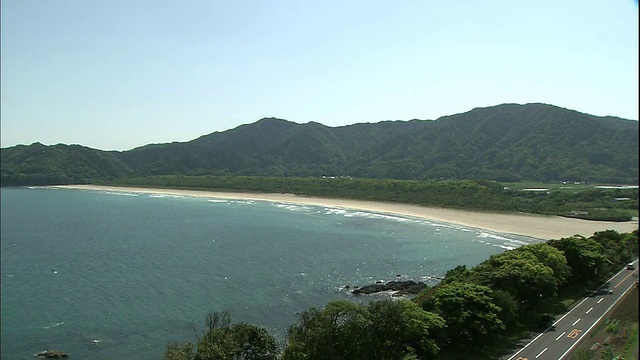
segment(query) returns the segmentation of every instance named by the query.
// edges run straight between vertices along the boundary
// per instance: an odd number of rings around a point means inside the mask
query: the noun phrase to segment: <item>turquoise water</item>
[[[160,359],[168,341],[194,341],[193,330],[204,330],[204,319],[207,311],[229,311],[234,322],[244,321],[264,326],[281,339],[285,338],[287,327],[296,321],[298,313],[313,306],[320,307],[330,300],[345,299],[364,301],[370,298],[356,298],[343,289],[345,285],[358,286],[398,277],[429,282],[457,265],[474,266],[493,254],[537,240],[421,220],[350,210],[253,201],[233,201],[134,193],[40,188],[1,188],[1,359],[32,359],[35,352],[49,349],[66,351],[76,359]]]

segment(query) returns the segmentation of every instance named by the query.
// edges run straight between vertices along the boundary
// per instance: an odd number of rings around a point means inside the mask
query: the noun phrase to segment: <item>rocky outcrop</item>
[[[43,351],[36,354],[38,357],[47,358],[67,358],[68,354],[64,352],[60,351],[46,350],[47,351]]]
[[[417,282],[410,280],[405,281],[392,281],[385,283],[378,283],[361,287],[353,290],[352,294],[356,295],[363,294],[370,294],[388,291],[392,291],[396,292],[395,295],[413,295],[417,294],[428,286],[421,282]]]

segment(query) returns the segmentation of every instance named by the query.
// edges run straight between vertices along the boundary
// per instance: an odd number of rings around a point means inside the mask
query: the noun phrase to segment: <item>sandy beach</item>
[[[56,187],[61,188],[97,191],[122,191],[134,193],[147,193],[223,199],[266,201],[284,203],[313,205],[366,211],[370,212],[399,215],[449,223],[503,233],[522,235],[545,240],[566,237],[577,234],[590,237],[594,232],[610,229],[620,232],[630,232],[638,228],[638,221],[626,222],[613,222],[591,221],[553,216],[549,216],[526,214],[502,214],[418,206],[414,205],[353,200],[309,197],[289,194],[269,194],[226,192],[217,192],[193,190],[146,188],[105,186],[95,185],[70,185]]]

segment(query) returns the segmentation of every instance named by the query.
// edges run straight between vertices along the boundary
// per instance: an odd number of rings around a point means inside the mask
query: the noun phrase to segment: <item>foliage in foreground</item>
[[[164,356],[164,360],[187,360],[228,359],[264,360],[276,360],[280,351],[276,339],[263,328],[246,323],[230,324],[230,316],[228,312],[209,312],[206,323],[209,330],[198,340],[196,345],[189,343],[169,343]]]
[[[302,313],[300,323],[290,326],[288,344],[282,357],[283,360],[316,359],[336,360],[345,359],[418,359],[433,358],[438,352],[437,335],[444,326],[444,320],[436,314],[424,311],[411,301],[405,300],[384,300],[372,302],[365,306],[342,300],[330,302],[322,309],[313,308]]]
[[[302,313],[298,323],[290,326],[286,346],[280,354],[276,342],[264,329],[247,324],[230,325],[228,314],[210,314],[207,323],[210,330],[195,344],[169,344],[165,354],[165,360],[202,359],[281,359],[285,360],[364,359],[452,359],[466,358],[487,359],[498,357],[519,339],[513,334],[525,336],[530,331],[540,331],[541,321],[549,316],[549,311],[565,311],[563,294],[578,287],[593,287],[638,255],[638,230],[626,234],[606,229],[587,238],[579,235],[525,246],[498,254],[470,269],[460,266],[450,270],[440,284],[424,290],[413,300],[379,300],[362,305],[344,301],[332,301],[322,309],[312,308]]]

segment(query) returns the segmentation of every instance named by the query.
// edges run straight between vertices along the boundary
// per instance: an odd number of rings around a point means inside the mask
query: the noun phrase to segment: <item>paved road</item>
[[[544,360],[555,359],[560,360],[565,359],[578,343],[619,300],[625,292],[634,286],[638,272],[638,260],[634,264],[635,269],[631,270],[625,268],[615,275],[601,288],[594,292],[584,299],[571,310],[553,323],[551,327],[536,337],[521,349],[506,360],[531,360],[535,359]]]

